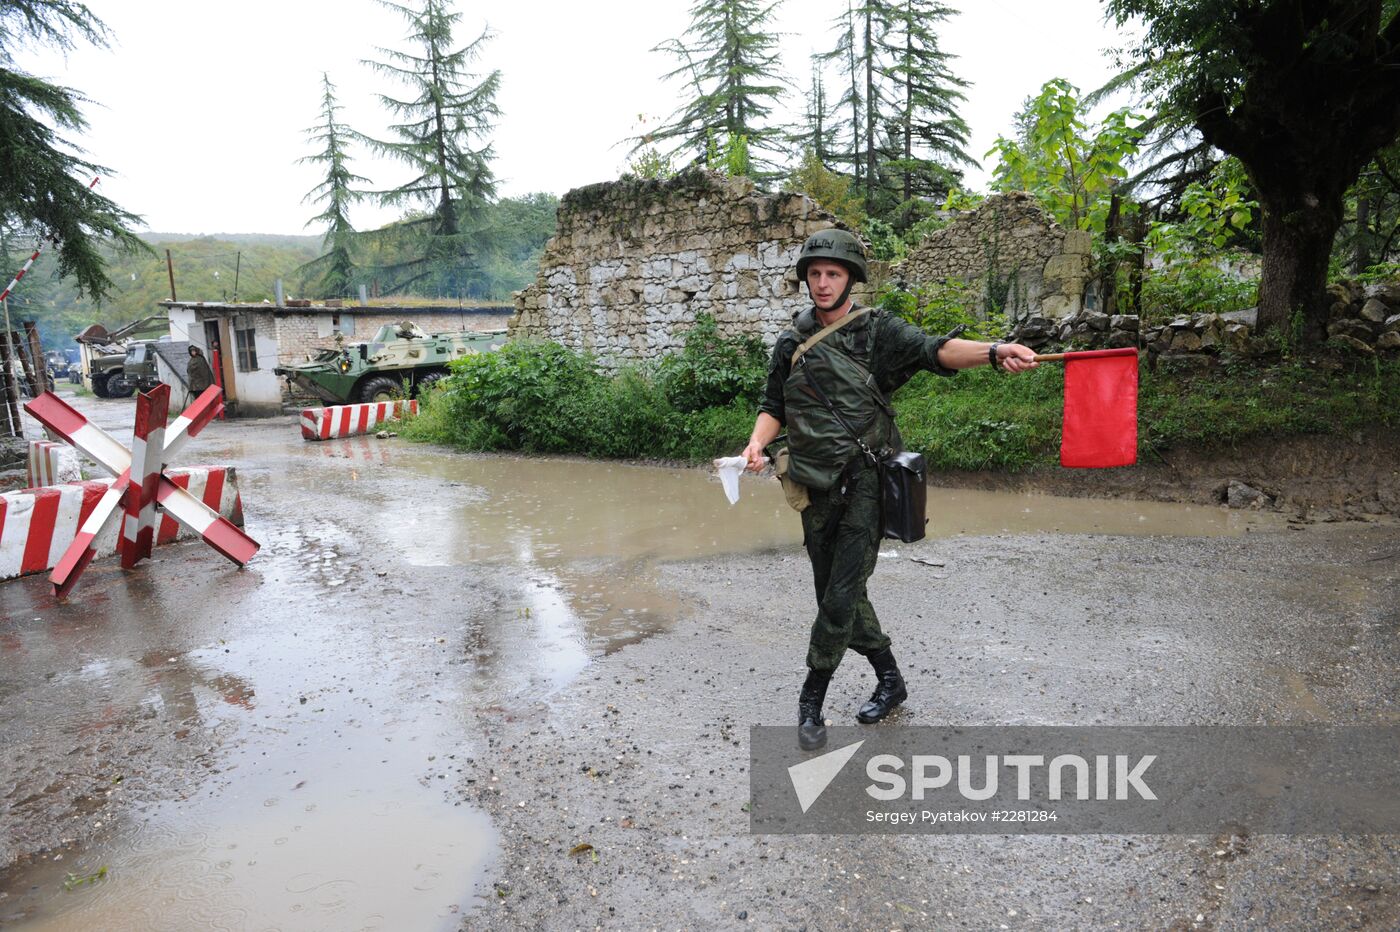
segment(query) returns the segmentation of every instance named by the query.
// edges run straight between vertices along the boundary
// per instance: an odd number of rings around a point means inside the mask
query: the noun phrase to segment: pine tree
[[[782,130],[765,122],[784,92],[778,64],[777,36],[765,30],[781,0],[766,4],[750,0],[700,0],[691,9],[691,24],[684,35],[653,48],[673,55],[684,63],[664,76],[668,81],[680,78],[688,81],[691,97],[676,110],[667,125],[637,140],[636,149],[659,142],[676,141],[676,149],[693,152],[697,161],[704,161],[712,147],[746,145],[759,178],[770,177],[785,152]]]
[[[834,105],[833,114],[849,112],[852,146],[839,160],[848,165],[856,187],[862,192],[867,213],[888,214],[893,203],[902,203],[906,220],[915,199],[945,193],[955,175],[953,164],[972,162],[964,150],[970,129],[955,111],[966,83],[952,74],[948,66],[951,56],[941,50],[932,25],[955,12],[935,0],[851,0],[845,13],[836,22],[837,42],[821,59],[836,66],[847,89]]]
[[[349,207],[363,195],[351,187],[356,183],[368,183],[368,179],[350,172],[347,145],[350,132],[336,117],[340,108],[335,97],[335,87],[324,72],[321,122],[306,131],[310,140],[320,146],[320,151],[297,161],[324,166],[327,177],[310,191],[305,200],[322,205],[324,209],[306,225],[320,222],[327,225],[322,255],[302,268],[304,273],[320,278],[314,287],[326,298],[349,293],[356,271],[351,249],[356,235],[348,214]]]
[[[131,229],[143,221],[88,186],[94,175],[108,174],[108,169],[85,158],[83,152],[61,133],[80,133],[88,126],[80,108],[88,100],[72,89],[55,85],[15,67],[13,56],[17,46],[26,39],[70,51],[78,39],[104,48],[107,44],[107,28],[83,4],[65,0],[8,0],[0,5],[0,224],[11,237],[53,239],[57,245],[57,273],[74,277],[80,292],[99,299],[113,287],[100,248],[105,242],[123,252],[136,252],[148,249]]]
[[[952,56],[941,50],[933,26],[956,11],[934,0],[897,0],[885,13],[889,26],[879,41],[883,59],[877,70],[893,89],[893,112],[887,123],[894,146],[887,154],[886,172],[897,185],[905,221],[910,219],[911,207],[916,198],[942,197],[961,178],[955,164],[975,164],[965,150],[971,130],[956,108],[968,83],[954,75],[948,66]]]
[[[855,189],[862,189],[864,160],[862,156],[863,148],[866,101],[860,82],[861,72],[860,61],[862,45],[858,37],[857,7],[849,0],[847,11],[834,24],[837,28],[837,43],[831,51],[818,56],[818,60],[827,63],[835,63],[838,72],[843,76],[842,93],[832,104],[832,116],[841,121],[849,111],[850,149],[832,155],[833,164],[847,164]]]
[[[828,122],[827,115],[829,111],[824,80],[818,60],[814,59],[810,85],[806,98],[806,106],[802,122],[795,125],[788,138],[803,154],[801,161],[805,163],[809,154],[824,167],[829,168],[834,162],[837,144],[835,130]]]
[[[491,36],[488,28],[466,46],[454,49],[453,31],[462,14],[448,11],[447,0],[422,0],[419,9],[381,0],[381,4],[402,14],[411,27],[406,38],[416,52],[380,48],[387,62],[366,62],[378,71],[402,81],[412,92],[406,100],[383,94],[380,99],[401,122],[391,125],[392,140],[358,136],[374,150],[408,164],[416,174],[409,182],[377,194],[386,206],[431,205],[431,213],[413,213],[391,228],[396,234],[419,238],[415,256],[385,269],[393,280],[389,290],[403,290],[434,275],[441,292],[460,294],[473,260],[471,225],[495,196],[495,181],[489,163],[494,156],[487,138],[500,111],[494,99],[500,84],[500,70],[483,75],[468,71]]]

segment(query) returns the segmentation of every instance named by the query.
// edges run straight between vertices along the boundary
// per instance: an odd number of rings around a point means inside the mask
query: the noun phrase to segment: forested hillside
[[[171,297],[165,250],[169,250],[179,300],[260,302],[275,299],[275,283],[280,277],[288,296],[330,297],[316,288],[316,275],[305,266],[320,254],[321,237],[312,235],[142,233],[141,238],[149,250],[123,254],[104,247],[102,253],[114,286],[100,305],[78,291],[75,280],[55,278],[53,256],[43,253],[9,302],[12,321],[37,320],[46,347],[65,346],[74,334],[95,321],[111,328],[161,310],[156,303]],[[437,279],[428,277],[407,291],[407,296],[454,301],[508,301],[511,293],[533,280],[540,251],[553,231],[557,197],[537,194],[519,198],[504,198],[486,207],[479,218],[478,252],[461,294],[443,292]],[[372,293],[380,283],[373,272],[374,265],[391,264],[413,246],[396,225],[358,237],[354,250],[366,270],[341,296],[355,297],[362,282]],[[6,274],[18,269],[32,250],[13,242],[0,250]]]

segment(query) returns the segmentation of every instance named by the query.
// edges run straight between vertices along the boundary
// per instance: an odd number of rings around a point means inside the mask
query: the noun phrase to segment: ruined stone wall
[[[1056,319],[1072,315],[1081,310],[1091,261],[1091,235],[1084,231],[1067,231],[1051,218],[1029,193],[991,194],[974,210],[961,213],[946,226],[926,237],[894,270],[895,276],[911,284],[941,283],[953,280],[981,284],[980,293],[1014,322],[1034,315]]]
[[[760,194],[749,180],[690,170],[666,181],[624,180],[577,189],[565,195],[559,208],[557,232],[544,249],[536,282],[515,295],[516,313],[509,325],[511,336],[544,339],[596,354],[605,366],[647,359],[679,349],[697,314],[711,312],[723,334],[758,334],[770,345],[795,312],[807,305],[793,268],[802,242],[812,233],[835,226],[835,220],[803,194]]]

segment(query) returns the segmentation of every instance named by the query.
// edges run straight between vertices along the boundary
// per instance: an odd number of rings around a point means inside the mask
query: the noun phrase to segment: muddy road
[[[238,467],[248,530],[264,548],[242,571],[198,543],[167,546],[131,573],[99,561],[66,604],[54,604],[43,576],[0,583],[0,927],[21,929],[912,928],[1174,927],[1393,928],[1400,924],[1400,841],[1392,837],[920,836],[755,836],[748,833],[748,726],[793,720],[812,598],[797,525],[774,483],[746,479],[733,509],[704,471],[568,461],[466,456],[374,437],[305,444],[291,419],[213,424],[179,459]],[[886,546],[871,591],[909,681],[910,701],[891,721],[924,724],[1140,724],[1393,723],[1400,719],[1400,527],[1384,521],[1307,525],[1209,508],[951,491],[930,496],[935,535],[919,544]],[[846,722],[874,685],[867,665],[852,656],[833,680],[826,713]],[[131,401],[74,401],[105,427],[129,431]]]

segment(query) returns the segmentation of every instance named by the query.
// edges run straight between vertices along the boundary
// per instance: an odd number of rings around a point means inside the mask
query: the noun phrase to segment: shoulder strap
[[[795,365],[802,356],[828,336],[860,317],[869,313],[869,308],[860,308],[849,312],[837,321],[823,328],[805,341],[796,349],[790,361],[790,365]]]

